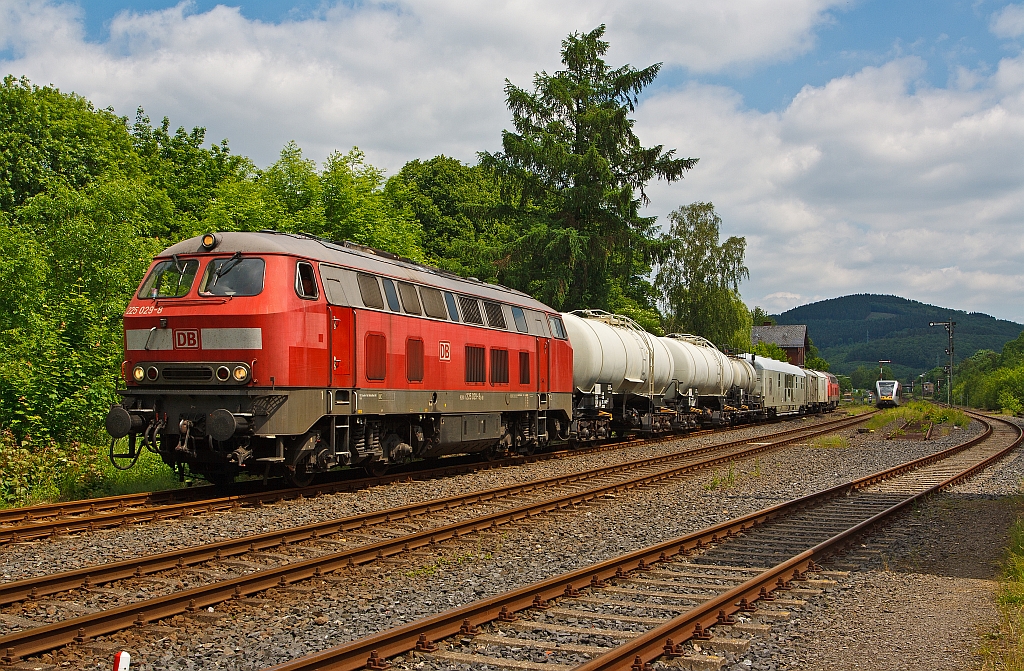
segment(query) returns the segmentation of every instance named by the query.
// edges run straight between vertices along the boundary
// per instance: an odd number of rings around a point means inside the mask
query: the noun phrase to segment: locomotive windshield
[[[199,288],[199,293],[203,295],[226,296],[253,296],[262,292],[264,284],[265,264],[264,260],[259,258],[243,258],[239,253],[231,257],[215,259],[209,262]]]
[[[198,270],[198,261],[194,259],[188,260],[181,260],[175,257],[171,260],[163,261],[157,264],[143,283],[138,294],[138,298],[168,298],[185,296],[190,290]]]

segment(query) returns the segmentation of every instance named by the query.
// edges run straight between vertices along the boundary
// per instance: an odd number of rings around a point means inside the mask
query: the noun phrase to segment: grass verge
[[[118,495],[147,491],[176,488],[180,485],[174,472],[154,454],[145,450],[135,466],[127,471],[118,470],[111,465],[107,456],[109,447],[75,443],[64,445],[49,441],[17,441],[11,433],[4,432],[0,434],[0,507],[14,507],[49,502]]]
[[[983,661],[982,668],[986,671],[1002,670],[1009,671],[1024,671],[1024,519],[1018,518],[1011,528],[1009,541],[1002,564],[1002,573],[997,598],[1000,615],[1000,624],[999,631],[985,635],[979,651]]]

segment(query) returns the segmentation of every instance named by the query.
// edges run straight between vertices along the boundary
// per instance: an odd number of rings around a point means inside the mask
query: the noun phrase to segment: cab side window
[[[301,298],[314,300],[318,298],[318,292],[316,280],[312,264],[301,261],[297,263],[296,270],[295,288],[296,292]]]

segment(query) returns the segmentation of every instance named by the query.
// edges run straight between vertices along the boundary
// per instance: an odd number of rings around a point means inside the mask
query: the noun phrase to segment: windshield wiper
[[[239,251],[234,254],[230,259],[225,262],[218,268],[214,272],[213,281],[210,286],[215,286],[220,278],[224,276],[240,263],[242,259],[241,252]]]

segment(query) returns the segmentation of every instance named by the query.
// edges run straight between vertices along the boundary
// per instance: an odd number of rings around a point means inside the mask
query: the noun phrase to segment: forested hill
[[[928,327],[931,321],[956,320],[955,341],[956,362],[960,361],[983,349],[1000,351],[1004,343],[1018,337],[1024,325],[981,314],[943,308],[895,296],[858,294],[818,302],[794,308],[775,317],[779,324],[807,324],[809,334],[823,357],[831,363],[833,371],[849,374],[862,365],[876,366],[880,359],[891,359],[893,372],[902,379],[924,372],[944,363],[947,333],[940,327]]]

